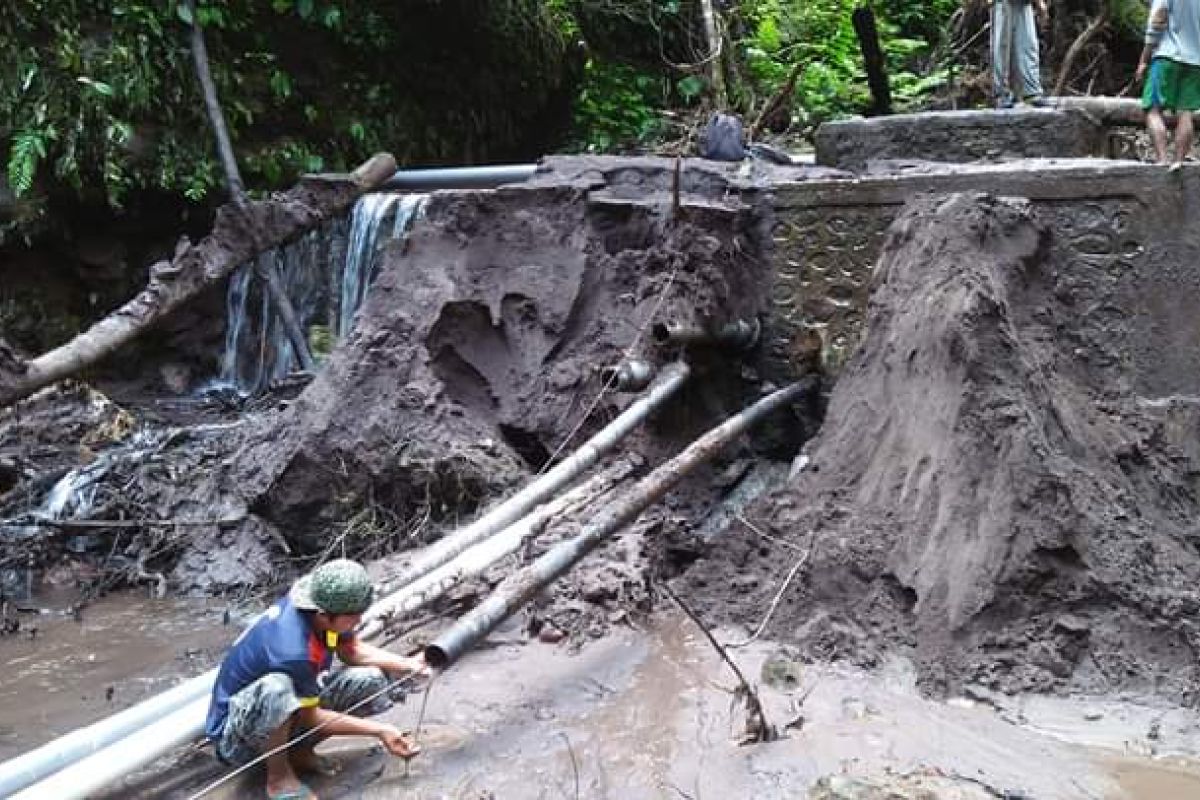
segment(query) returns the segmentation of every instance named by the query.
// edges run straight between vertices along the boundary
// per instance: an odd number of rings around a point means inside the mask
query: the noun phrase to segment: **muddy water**
[[[966,700],[933,703],[916,694],[911,669],[899,661],[873,673],[788,662],[771,643],[758,643],[733,654],[758,687],[770,721],[785,731],[785,738],[768,744],[738,746],[744,716],[727,691],[735,684],[728,670],[687,620],[665,614],[648,630],[620,630],[572,654],[563,647],[526,642],[515,621],[434,682],[419,737],[425,752],[409,766],[381,755],[370,740],[347,739],[322,745],[346,763],[339,777],[312,780],[322,800],[606,798],[802,798],[820,779],[882,787],[898,798],[934,797],[940,800],[987,800],[999,796],[1062,800],[1193,800],[1200,797],[1200,770],[1184,757],[1200,719],[1185,712],[1126,703],[1059,700],[1047,711],[1039,698],[1018,699],[1020,712]],[[15,663],[25,692],[42,691],[37,717],[66,724],[73,709],[103,710],[103,692],[67,690],[86,678],[101,687],[85,666],[88,652],[106,653],[97,668],[110,675],[131,664],[116,660],[114,648],[89,650],[85,643],[112,642],[150,609],[139,601],[114,608],[115,619],[79,635],[75,651],[45,649],[39,668]],[[116,789],[110,797],[191,799],[224,772],[203,752]],[[136,677],[116,682],[117,687],[150,687],[158,676],[193,667],[184,649],[194,640],[192,617],[180,616],[155,631],[156,640],[138,650],[156,663],[137,664]],[[207,800],[263,797],[261,778],[252,771],[201,795]],[[422,697],[415,694],[386,717],[401,727],[415,729]],[[215,608],[197,612],[216,640],[223,632]],[[1147,741],[1161,752],[1182,753],[1159,761],[1142,755]],[[1153,738],[1138,742],[1150,718],[1159,720]],[[4,681],[5,709],[16,695]],[[4,719],[16,728],[27,712]],[[5,662],[15,642],[3,642]]]
[[[222,625],[225,604],[214,601],[147,600],[143,595],[115,594],[87,605],[78,621],[68,609],[77,597],[64,593],[40,597],[33,602],[39,613],[20,613],[21,630],[0,640],[0,760],[10,758],[78,727],[100,719],[174,685],[181,678],[197,674],[212,666],[236,633],[235,627]]]

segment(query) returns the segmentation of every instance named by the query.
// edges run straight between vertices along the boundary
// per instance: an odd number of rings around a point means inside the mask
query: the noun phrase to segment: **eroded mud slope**
[[[975,683],[1007,689],[1150,689],[1186,700],[1194,699],[1198,671],[1195,617],[1200,603],[1200,511],[1196,491],[1197,399],[1179,394],[1148,398],[1147,387],[1189,387],[1197,382],[1186,370],[1170,371],[1187,357],[1143,347],[1173,323],[1169,316],[1146,315],[1190,287],[1165,285],[1154,275],[1171,274],[1169,260],[1115,261],[1072,256],[1054,219],[1021,200],[962,195],[916,202],[895,222],[877,268],[865,339],[834,389],[823,429],[807,449],[808,465],[785,486],[758,502],[748,515],[783,544],[738,529],[723,537],[720,553],[692,569],[684,581],[712,616],[757,626],[787,572],[807,548],[812,556],[768,626],[768,634],[793,643],[808,655],[872,663],[896,647],[915,656],[927,685],[947,690]]]

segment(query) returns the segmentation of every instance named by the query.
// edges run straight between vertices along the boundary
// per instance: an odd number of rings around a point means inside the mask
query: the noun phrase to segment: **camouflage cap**
[[[346,559],[337,559],[324,564],[294,583],[289,593],[293,605],[302,610],[319,611],[331,614],[356,614],[364,612],[371,604],[374,591],[372,583],[364,567],[357,562]]]

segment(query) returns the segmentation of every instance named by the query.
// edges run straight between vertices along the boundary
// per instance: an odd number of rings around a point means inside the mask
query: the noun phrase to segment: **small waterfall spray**
[[[380,247],[378,233],[388,213],[395,209],[391,234],[392,239],[399,238],[408,231],[424,205],[426,195],[375,194],[361,198],[354,207],[342,281],[340,310],[336,334],[341,339],[351,329],[355,315],[363,303],[375,272]]]
[[[325,326],[328,336],[340,340],[349,332],[377,271],[381,247],[380,230],[388,230],[392,239],[404,237],[421,214],[427,195],[370,194],[357,201],[349,220],[336,220],[286,246],[261,253],[254,263],[242,265],[231,277],[226,298],[226,330],[218,378],[206,385],[202,391],[233,391],[242,396],[256,394],[298,367],[292,346],[266,295],[254,280],[255,269],[275,269],[279,273],[299,321],[312,340],[312,327]],[[384,226],[390,214],[392,218],[390,229]]]

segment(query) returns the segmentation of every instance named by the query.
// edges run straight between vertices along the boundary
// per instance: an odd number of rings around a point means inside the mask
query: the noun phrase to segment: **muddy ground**
[[[1017,692],[1072,693],[1193,705],[1199,671],[1193,617],[1198,605],[1196,398],[1183,394],[1148,395],[1128,375],[1126,317],[1090,313],[1112,301],[1103,275],[1064,256],[1053,231],[1024,200],[956,195],[915,201],[893,227],[876,273],[864,341],[829,392],[778,416],[680,488],[510,624],[512,640],[544,639],[586,653],[665,604],[657,586],[668,580],[708,620],[785,649],[789,663],[876,671],[911,662],[905,692],[961,697],[999,709]],[[392,246],[355,329],[317,374],[242,408],[184,408],[172,428],[143,429],[146,410],[113,408],[83,388],[45,392],[0,415],[0,465],[8,463],[9,488],[0,500],[7,535],[4,565],[14,578],[55,575],[90,592],[113,576],[154,591],[243,593],[278,585],[327,554],[377,556],[427,543],[532,476],[620,411],[632,398],[607,386],[600,370],[634,356],[658,365],[683,357],[697,370],[689,389],[631,441],[638,469],[646,469],[777,382],[814,366],[798,360],[791,375],[770,374],[755,351],[664,343],[652,334],[656,322],[710,328],[741,319],[770,325],[770,204],[765,185],[727,168],[649,160],[560,162],[521,188],[435,194],[407,243]],[[74,459],[97,465],[87,521],[113,525],[81,528],[39,516],[49,484]],[[454,593],[438,610],[449,617],[475,604],[506,571],[581,524],[585,514],[550,530],[537,546]],[[837,755],[812,767],[756,767],[728,788],[809,786],[851,755]],[[1055,784],[1048,765],[1041,797],[1119,797],[1119,783],[1098,774],[1085,795]],[[932,763],[925,754],[871,766],[914,773]],[[997,763],[987,797],[1019,787]],[[679,796],[694,796],[703,769],[683,768]],[[79,450],[97,429],[118,446]],[[510,754],[489,744],[470,758],[495,760]],[[951,725],[940,709],[912,725]],[[36,451],[26,430],[53,430]],[[988,732],[1018,749],[1022,734]]]
[[[837,383],[821,433],[805,447],[804,468],[786,485],[755,502],[746,517],[775,539],[739,533],[723,538],[722,558],[703,560],[683,578],[690,594],[718,619],[756,625],[797,557],[782,544],[810,554],[765,631],[796,644],[811,658],[875,665],[897,649],[913,655],[926,688],[947,692],[976,684],[1008,691],[1149,691],[1192,705],[1199,675],[1195,621],[1200,564],[1195,448],[1197,406],[1193,397],[1142,397],[1130,377],[1129,326],[1112,313],[1101,323],[1084,311],[1104,306],[1105,277],[1054,248],[1054,234],[1025,201],[961,195],[915,202],[894,226],[876,272],[865,340]]]

